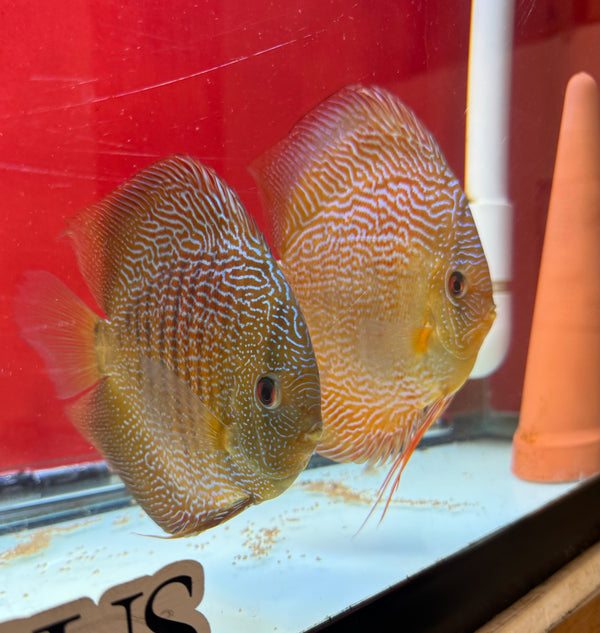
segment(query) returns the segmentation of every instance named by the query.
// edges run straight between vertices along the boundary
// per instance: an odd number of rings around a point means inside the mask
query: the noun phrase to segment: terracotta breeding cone
[[[513,443],[513,470],[519,477],[537,481],[566,481],[578,479],[600,471],[600,117],[597,85],[589,75],[581,73],[572,77],[567,87],[564,105],[528,354],[520,421]]]

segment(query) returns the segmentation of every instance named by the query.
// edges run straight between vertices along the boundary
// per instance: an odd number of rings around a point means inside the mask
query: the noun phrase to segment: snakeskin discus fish
[[[70,221],[68,228],[84,279],[106,317],[102,320],[53,275],[40,271],[28,273],[16,299],[16,314],[23,335],[44,359],[60,398],[75,398],[66,408],[76,427],[99,449],[146,513],[170,535],[191,535],[221,523],[249,506],[283,493],[306,465],[322,433],[318,369],[305,321],[293,294],[264,239],[233,191],[210,169],[191,157],[175,156],[157,162]]]
[[[416,117],[396,96],[378,87],[348,86],[323,102],[296,124],[291,133],[250,166],[273,224],[274,244],[280,255],[283,272],[293,288],[307,321],[320,369],[323,404],[324,433],[316,452],[339,461],[393,462],[377,501],[393,480],[388,505],[406,463],[428,426],[440,415],[471,372],[481,344],[496,316],[488,267],[465,196],[433,137]]]

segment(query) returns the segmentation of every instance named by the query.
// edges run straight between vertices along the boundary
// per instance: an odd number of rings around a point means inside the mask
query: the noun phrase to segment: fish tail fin
[[[95,346],[95,334],[100,318],[77,297],[55,276],[44,271],[32,271],[27,273],[17,292],[14,307],[15,319],[23,337],[40,355],[44,361],[49,375],[54,383],[58,397],[62,399],[69,398],[78,394],[95,384],[101,377]]]

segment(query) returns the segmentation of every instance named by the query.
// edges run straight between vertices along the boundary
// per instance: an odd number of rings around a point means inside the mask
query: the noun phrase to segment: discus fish
[[[348,86],[322,103],[297,123],[290,134],[250,165],[273,225],[274,245],[281,258],[281,266],[296,295],[306,319],[320,369],[324,431],[317,452],[334,460],[379,463],[391,459],[392,466],[378,494],[376,505],[393,479],[384,514],[398,485],[401,472],[426,429],[440,415],[467,378],[495,315],[490,278],[486,261],[466,198],[434,139],[414,114],[395,96],[380,88]]]
[[[66,408],[73,423],[101,452],[148,515],[169,534],[181,536],[197,533],[231,518],[249,506],[278,495],[288,488],[307,463],[322,433],[318,368],[304,319],[292,292],[264,239],[233,191],[210,169],[191,157],[175,156],[157,162],[70,221],[67,232],[73,241],[81,273],[107,319],[101,319],[54,276],[42,271],[29,273],[16,298],[16,314],[23,336],[43,356],[60,398],[79,397]]]

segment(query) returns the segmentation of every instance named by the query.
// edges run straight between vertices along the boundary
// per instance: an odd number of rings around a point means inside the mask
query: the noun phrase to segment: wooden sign
[[[204,593],[204,573],[201,564],[192,560],[183,560],[166,566],[151,576],[146,576],[109,588],[96,604],[89,598],[81,598],[26,618],[0,623],[0,633],[210,633],[210,627],[205,617],[197,610]],[[85,588],[86,578],[81,578],[81,586]]]

